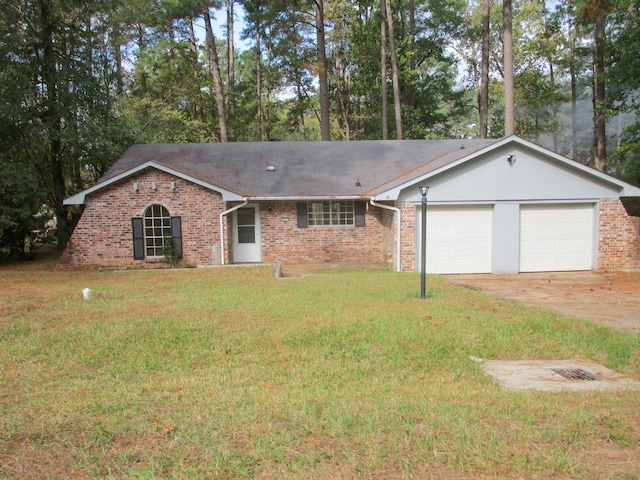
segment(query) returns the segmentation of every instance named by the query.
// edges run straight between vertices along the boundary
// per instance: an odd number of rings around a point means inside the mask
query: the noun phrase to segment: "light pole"
[[[426,299],[426,242],[427,208],[427,196],[429,188],[428,186],[420,186],[419,188],[422,199],[422,212],[421,235],[421,298]]]

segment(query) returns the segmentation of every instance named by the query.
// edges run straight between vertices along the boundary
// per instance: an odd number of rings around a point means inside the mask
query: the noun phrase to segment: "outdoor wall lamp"
[[[170,187],[171,191],[175,191],[176,189],[176,183],[175,181],[171,181],[170,183]]]
[[[157,182],[151,182],[151,186],[152,190],[157,190]]]
[[[419,188],[422,199],[422,205],[421,240],[421,298],[426,299],[426,236],[427,214],[427,195],[429,190],[429,186],[420,186]]]
[[[139,189],[139,184],[138,182],[134,182],[133,185],[133,189],[134,191],[138,191]]]

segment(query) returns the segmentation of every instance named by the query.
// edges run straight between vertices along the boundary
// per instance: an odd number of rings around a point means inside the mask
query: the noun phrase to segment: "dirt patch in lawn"
[[[512,275],[453,275],[446,278],[454,283],[479,290],[489,294],[531,305],[547,308],[573,317],[590,320],[602,325],[613,327],[632,333],[640,334],[640,272],[630,272],[614,271],[601,273],[589,272],[531,273]]]

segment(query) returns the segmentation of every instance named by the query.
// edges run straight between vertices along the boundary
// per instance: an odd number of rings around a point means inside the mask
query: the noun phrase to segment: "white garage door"
[[[426,269],[428,273],[446,274],[455,273],[489,273],[491,269],[492,206],[428,206],[427,213],[427,238]],[[416,223],[418,235],[416,241],[417,270],[420,271],[421,237],[421,205],[418,205]]]
[[[554,271],[587,270],[591,269],[593,264],[594,208],[592,204],[561,204],[557,205],[522,205],[520,209],[520,264],[519,268],[520,272]]]

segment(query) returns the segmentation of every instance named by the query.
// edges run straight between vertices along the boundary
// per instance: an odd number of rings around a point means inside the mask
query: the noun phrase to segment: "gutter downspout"
[[[400,212],[400,208],[394,207],[388,205],[377,203],[372,197],[369,201],[372,206],[378,207],[396,212],[396,225],[397,229],[396,234],[396,272],[401,272],[401,231]]]
[[[224,217],[230,213],[240,208],[244,207],[248,202],[248,198],[247,200],[246,196],[244,202],[229,209],[221,213],[219,222],[220,224],[220,229],[221,243],[220,247],[221,251],[221,265],[225,265],[225,247],[224,249],[226,239],[223,234],[224,230]]]

